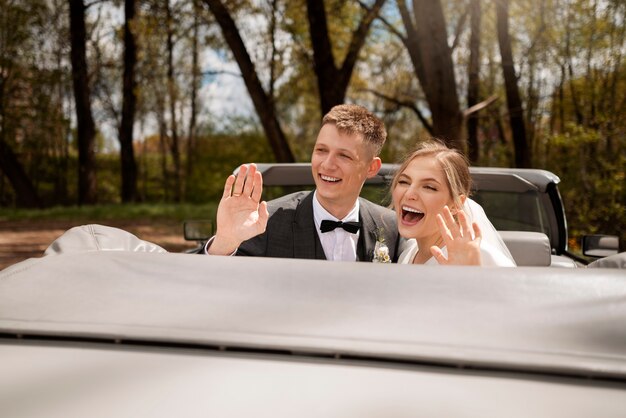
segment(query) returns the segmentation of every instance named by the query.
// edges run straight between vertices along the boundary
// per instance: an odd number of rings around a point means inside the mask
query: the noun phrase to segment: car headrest
[[[515,261],[518,266],[551,266],[551,248],[549,240],[546,234],[538,232],[520,231],[498,231],[512,255]]]

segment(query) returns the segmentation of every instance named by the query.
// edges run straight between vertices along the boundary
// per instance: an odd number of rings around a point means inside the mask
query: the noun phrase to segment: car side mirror
[[[213,232],[213,222],[209,220],[189,220],[184,222],[183,226],[184,228],[184,236],[185,240],[190,241],[205,241],[214,235]]]
[[[619,237],[611,235],[585,235],[582,239],[582,245],[583,255],[597,258],[610,256],[619,253]]]

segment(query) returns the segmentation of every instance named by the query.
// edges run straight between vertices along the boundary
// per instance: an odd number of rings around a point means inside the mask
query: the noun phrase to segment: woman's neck
[[[413,264],[423,264],[430,259],[432,255],[430,251],[430,247],[435,245],[441,247],[443,240],[442,236],[438,232],[437,234],[427,237],[416,239],[418,246],[418,251],[415,256],[413,260]]]

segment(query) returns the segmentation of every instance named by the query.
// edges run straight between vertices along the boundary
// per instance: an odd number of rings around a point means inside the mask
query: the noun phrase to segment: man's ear
[[[374,157],[370,163],[369,165],[367,174],[367,178],[371,178],[375,176],[379,171],[382,165],[382,160],[378,157]]]

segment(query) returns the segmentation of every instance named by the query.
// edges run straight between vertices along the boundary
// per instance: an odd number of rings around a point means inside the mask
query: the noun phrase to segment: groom
[[[324,117],[311,157],[312,172],[316,187],[314,191],[297,192],[268,202],[261,202],[262,176],[254,164],[242,165],[236,178],[233,174],[226,180],[223,196],[218,207],[216,235],[207,242],[204,252],[213,255],[237,255],[334,260],[339,261],[372,261],[376,241],[384,240],[391,260],[396,261],[398,254],[398,236],[395,212],[358,197],[366,179],[375,176],[381,167],[379,155],[387,136],[383,122],[362,106],[344,104],[333,107]]]

